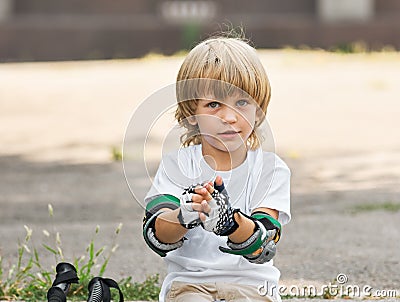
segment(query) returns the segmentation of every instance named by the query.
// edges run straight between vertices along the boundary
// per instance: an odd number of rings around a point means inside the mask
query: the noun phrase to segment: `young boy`
[[[280,273],[271,260],[276,251],[276,246],[281,234],[281,226],[290,221],[290,171],[284,162],[272,152],[264,152],[261,147],[261,139],[257,131],[264,120],[270,98],[270,85],[265,71],[254,49],[245,42],[235,38],[217,37],[204,41],[191,50],[185,59],[178,73],[176,89],[178,105],[175,116],[179,124],[185,131],[182,137],[182,148],[163,157],[152,186],[145,199],[146,211],[143,227],[144,238],[151,249],[163,256],[168,267],[168,272],[161,289],[159,301],[263,301],[280,300],[277,285]],[[263,285],[263,296],[258,290]],[[267,286],[268,295],[264,295]]]

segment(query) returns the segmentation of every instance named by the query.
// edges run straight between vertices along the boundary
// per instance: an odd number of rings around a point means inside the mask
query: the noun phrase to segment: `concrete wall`
[[[392,45],[400,50],[400,0],[279,0],[253,0],[241,1],[237,0],[201,1],[121,0],[115,1],[103,0],[0,0],[10,3],[6,9],[0,7],[0,61],[68,60],[135,57],[142,56],[151,51],[171,54],[183,48],[189,48],[199,40],[221,30],[226,30],[236,26],[242,26],[247,36],[260,48],[272,48],[303,45],[326,48],[362,40],[372,48],[378,49],[386,45]],[[358,5],[358,9],[348,8],[345,18],[340,10],[351,2]],[[336,11],[331,8],[323,11],[322,6],[336,4]],[[360,8],[366,8],[360,18]]]
[[[3,0],[1,1],[0,2],[0,22],[5,21],[13,15],[13,5],[12,0]]]

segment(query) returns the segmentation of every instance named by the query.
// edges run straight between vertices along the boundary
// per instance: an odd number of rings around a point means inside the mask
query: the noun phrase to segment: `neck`
[[[233,169],[237,167],[242,164],[245,160],[247,155],[247,150],[246,146],[241,147],[234,151],[229,152],[216,149],[207,144],[202,144],[202,154],[205,160],[209,166],[213,169],[217,171],[228,171]]]

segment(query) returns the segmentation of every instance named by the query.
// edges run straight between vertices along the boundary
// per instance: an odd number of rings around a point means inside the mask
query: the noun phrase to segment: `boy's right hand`
[[[180,198],[180,211],[178,217],[180,224],[187,229],[193,228],[199,225],[206,219],[206,213],[210,213],[211,209],[207,201],[212,199],[211,195],[207,189],[202,185],[198,185],[194,185],[184,190],[184,191]]]

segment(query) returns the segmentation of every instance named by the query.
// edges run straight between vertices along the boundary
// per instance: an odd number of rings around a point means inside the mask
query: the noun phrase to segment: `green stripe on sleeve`
[[[265,218],[271,221],[274,225],[280,229],[281,229],[281,225],[280,222],[271,216],[267,214],[261,214],[259,211],[251,216],[252,217],[258,220]]]
[[[150,201],[146,206],[146,211],[149,211],[155,207],[159,205],[164,203],[171,204],[171,203],[176,205],[178,207],[180,206],[180,202],[179,199],[172,195],[171,195],[165,194],[167,195],[161,195]]]

